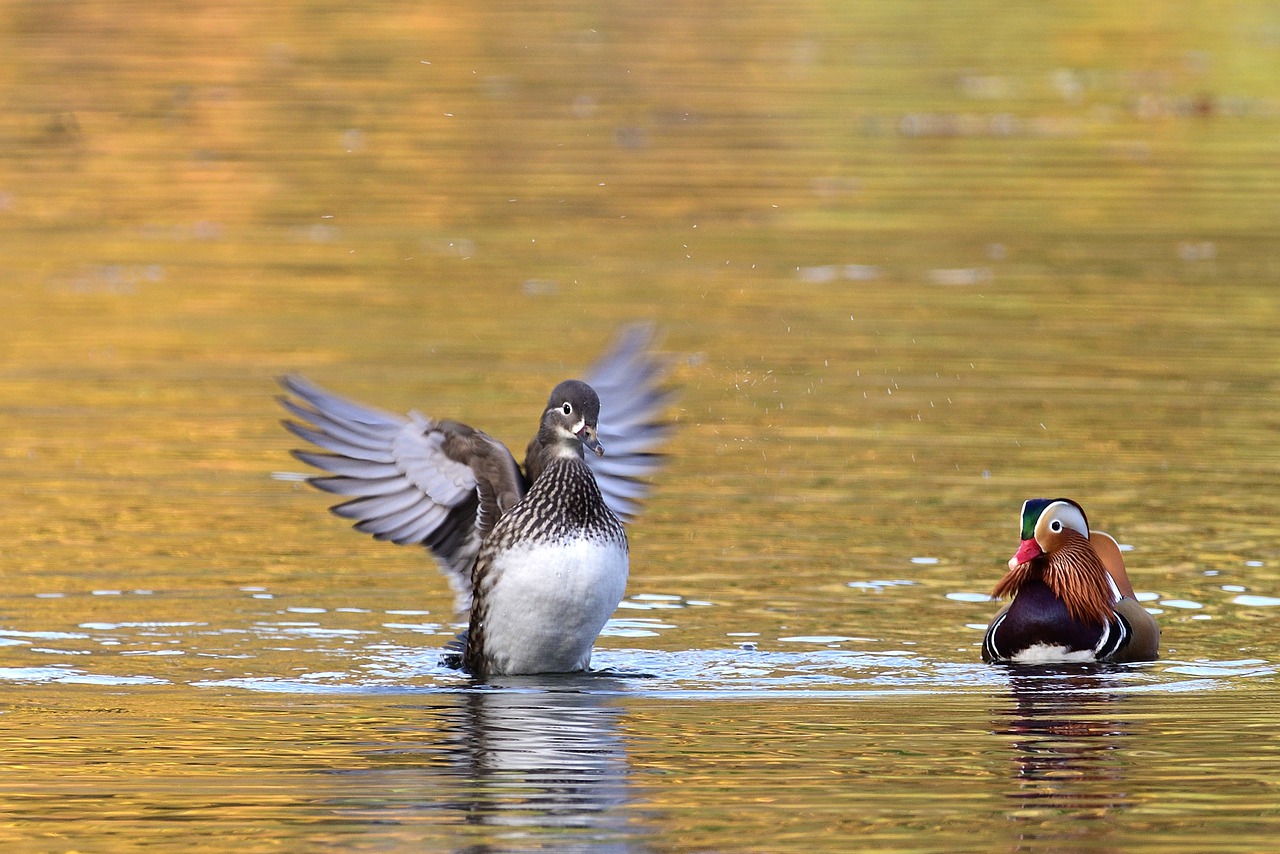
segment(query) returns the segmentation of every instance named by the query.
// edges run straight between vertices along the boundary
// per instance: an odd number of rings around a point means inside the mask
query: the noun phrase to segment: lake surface
[[[1275,509],[1280,460],[1280,11],[1270,4],[1119,6],[1108,4],[747,3],[277,4],[265,6],[130,4],[13,2],[0,13],[0,310],[0,469],[6,476],[0,573],[0,841],[6,850],[537,850],[1262,851],[1280,834],[1280,526]],[[497,680],[481,687],[438,665],[438,649],[456,631],[448,587],[424,554],[353,534],[298,477],[273,378],[290,370],[382,408],[459,418],[522,448],[552,384],[587,367],[626,321],[655,320],[679,390],[669,460],[631,537],[629,594],[597,645],[598,675]],[[1010,669],[982,665],[979,645],[1025,497],[1069,495],[1124,545],[1131,578],[1164,632],[1160,662],[1116,668]]]

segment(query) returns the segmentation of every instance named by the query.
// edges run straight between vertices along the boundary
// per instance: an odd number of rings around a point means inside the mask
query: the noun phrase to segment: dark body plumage
[[[1124,618],[1115,612],[1106,623],[1079,620],[1074,618],[1063,601],[1042,581],[1030,581],[1018,590],[1014,602],[993,620],[983,643],[983,659],[988,662],[1011,660],[1020,653],[1038,646],[1060,649],[1062,658],[1067,660],[1073,655],[1085,656],[1094,660],[1103,660],[1113,655],[1132,635],[1132,629]]]
[[[294,451],[298,458],[333,475],[310,479],[317,488],[351,497],[332,508],[336,514],[356,520],[356,529],[396,543],[425,545],[436,557],[457,593],[457,606],[471,627],[459,638],[461,666],[478,675],[576,670],[589,666],[592,642],[622,596],[627,573],[627,544],[621,521],[632,519],[647,488],[644,479],[662,463],[656,451],[669,431],[660,417],[671,395],[661,382],[665,366],[648,351],[651,333],[646,327],[629,328],[589,374],[590,382],[566,379],[551,392],[521,469],[505,445],[466,424],[419,415],[399,416],[342,398],[294,376],[280,382],[302,402],[281,397],[282,404],[303,423],[285,421],[291,432],[329,452]]]

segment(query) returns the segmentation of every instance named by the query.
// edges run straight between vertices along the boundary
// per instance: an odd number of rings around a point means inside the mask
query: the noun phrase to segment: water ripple
[[[141,685],[153,685],[166,684],[166,680],[149,676],[112,676],[88,673],[75,668],[51,667],[0,667],[0,682],[86,684],[108,686]]]

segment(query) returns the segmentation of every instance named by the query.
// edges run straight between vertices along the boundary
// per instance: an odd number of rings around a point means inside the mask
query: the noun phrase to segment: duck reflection
[[[1038,820],[1033,837],[1047,836],[1060,840],[1106,832],[1103,827],[1090,827],[1089,823],[1065,824],[1051,818],[1087,819],[1100,818],[1129,806],[1124,749],[1132,739],[1131,726],[1118,711],[1124,695],[1119,690],[1119,674],[1088,665],[1065,666],[1019,668],[1010,673],[1013,705],[997,711],[997,731],[1014,737],[1010,745],[1014,753],[1013,782],[1007,795],[1018,803],[1019,817]]]
[[[365,754],[374,765],[363,773],[392,777],[402,797],[396,806],[383,799],[377,811],[384,820],[400,820],[406,809],[438,826],[442,819],[453,825],[462,848],[469,851],[500,851],[510,843],[568,851],[588,842],[593,850],[627,850],[643,829],[643,816],[631,807],[630,765],[620,724],[625,709],[616,701],[623,684],[605,676],[575,675],[544,677],[504,677],[456,693],[436,694],[419,716],[425,726],[397,732],[390,741]]]
[[[511,677],[466,694],[454,768],[469,782],[470,796],[460,803],[470,822],[491,825],[625,829],[628,817],[617,809],[628,802],[628,760],[618,724],[623,711],[594,676],[560,677],[550,686],[533,678]]]

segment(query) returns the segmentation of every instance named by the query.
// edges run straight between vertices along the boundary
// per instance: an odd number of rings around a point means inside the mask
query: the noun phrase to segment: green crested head
[[[1083,509],[1078,503],[1070,499],[1064,498],[1049,499],[1041,498],[1024,500],[1021,513],[1021,532],[1020,537],[1023,541],[1034,538],[1036,525],[1044,511],[1051,505],[1060,502],[1070,504],[1078,509],[1083,518],[1085,515]],[[1087,528],[1087,517],[1085,524]]]

